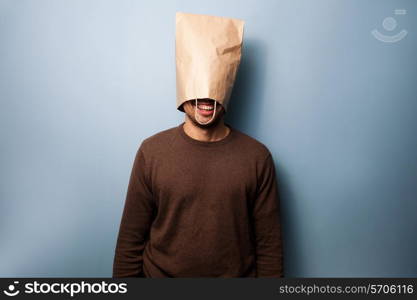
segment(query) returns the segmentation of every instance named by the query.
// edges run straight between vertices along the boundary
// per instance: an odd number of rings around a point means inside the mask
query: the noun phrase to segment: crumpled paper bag
[[[240,62],[243,39],[244,20],[205,15],[176,12],[176,38],[175,42],[176,66],[176,85],[177,95],[176,102],[178,110],[183,111],[182,104],[187,101],[196,99],[207,98],[214,99],[223,106],[226,111]]]

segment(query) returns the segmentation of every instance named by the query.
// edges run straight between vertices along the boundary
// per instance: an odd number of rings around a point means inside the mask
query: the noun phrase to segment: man
[[[243,33],[243,21],[211,16],[177,13],[176,55],[177,59],[177,109],[185,113],[185,123],[158,133],[144,140],[137,151],[131,174],[114,257],[113,277],[283,277],[283,252],[280,221],[280,210],[274,164],[271,154],[265,145],[224,123],[224,116],[240,59]]]

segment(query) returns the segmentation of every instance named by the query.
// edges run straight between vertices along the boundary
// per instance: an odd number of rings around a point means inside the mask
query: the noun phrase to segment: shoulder
[[[271,155],[271,153],[267,146],[263,143],[257,139],[241,131],[234,128],[233,128],[235,136],[236,136],[236,142],[237,148],[238,146],[241,151],[249,152],[248,153],[251,157],[255,157],[261,160],[265,160],[267,158]]]
[[[171,143],[171,142],[175,136],[177,131],[178,126],[173,126],[175,127],[172,127],[156,133],[144,139],[141,143],[139,147],[139,150],[145,153],[147,152],[149,153],[156,152],[161,149],[162,149]]]

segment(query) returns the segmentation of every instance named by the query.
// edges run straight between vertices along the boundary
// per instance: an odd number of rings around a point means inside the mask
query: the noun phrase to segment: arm
[[[265,160],[259,172],[258,191],[257,197],[255,200],[253,212],[254,229],[256,244],[256,255],[257,277],[283,277],[283,249],[281,233],[280,206],[274,163],[270,153]]]
[[[145,159],[141,148],[138,148],[131,173],[121,221],[115,251],[113,266],[113,277],[145,277],[143,271],[142,265],[143,259],[142,255],[145,247],[150,229],[153,219],[153,215],[155,207],[153,202],[152,195],[146,176],[146,168]]]

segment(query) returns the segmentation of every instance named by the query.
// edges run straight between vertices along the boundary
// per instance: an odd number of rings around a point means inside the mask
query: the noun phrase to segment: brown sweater
[[[144,140],[137,151],[130,178],[114,256],[113,277],[283,277],[283,252],[280,221],[280,209],[273,159],[267,147],[256,140],[226,124],[232,130],[223,140],[212,142],[204,142],[193,139],[184,132],[183,124],[158,133]]]

